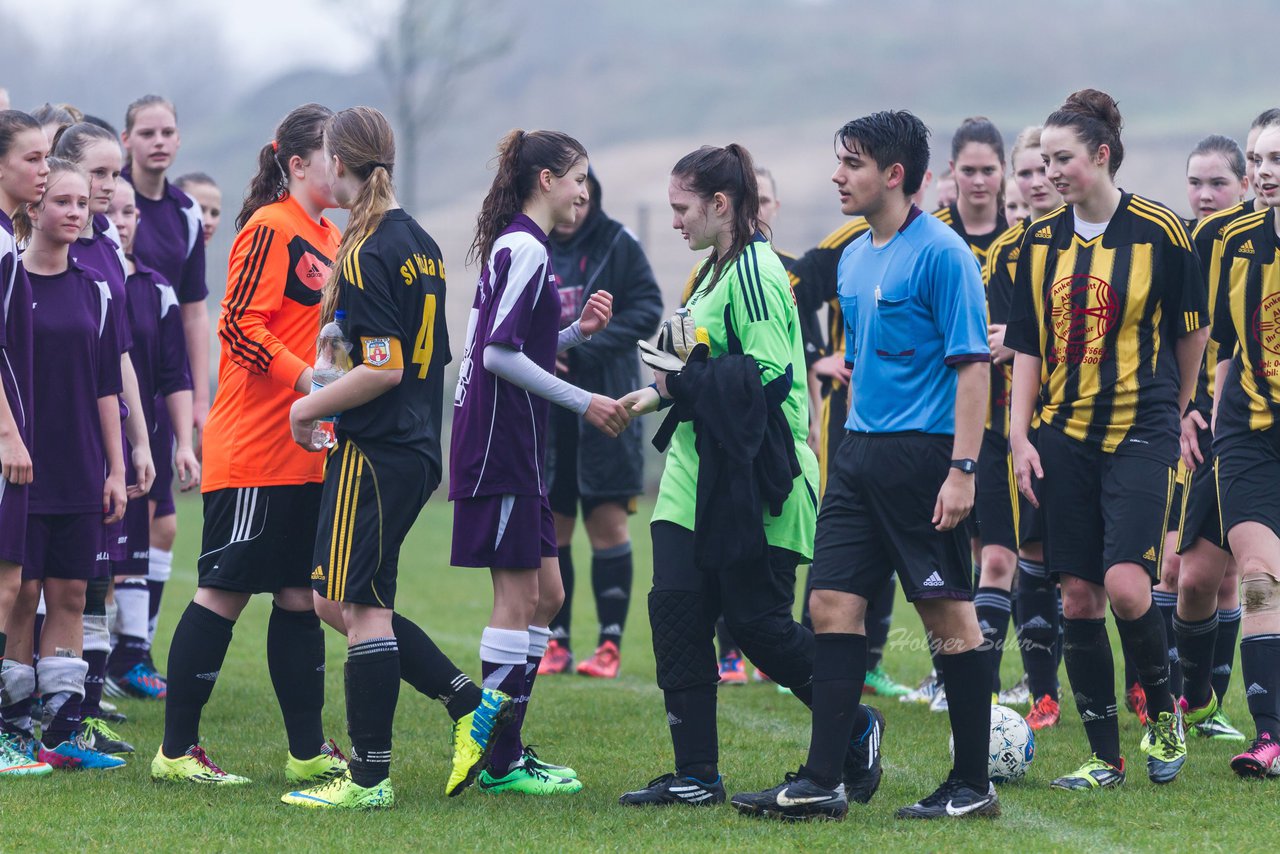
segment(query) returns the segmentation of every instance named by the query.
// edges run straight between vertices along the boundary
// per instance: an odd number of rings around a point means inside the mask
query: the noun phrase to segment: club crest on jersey
[[[364,362],[372,367],[380,367],[386,365],[391,359],[390,344],[390,338],[372,338],[364,340]]]

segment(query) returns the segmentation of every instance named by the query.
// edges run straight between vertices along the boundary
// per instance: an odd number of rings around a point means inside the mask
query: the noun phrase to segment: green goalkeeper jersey
[[[767,241],[758,236],[736,259],[725,265],[713,287],[705,280],[685,303],[699,331],[699,339],[708,342],[712,359],[729,352],[730,325],[744,353],[755,358],[762,370],[762,383],[767,383],[792,368],[792,384],[782,408],[791,430],[801,470],[779,516],[774,517],[764,508],[764,527],[769,545],[798,552],[806,562],[812,557],[816,523],[818,470],[817,461],[806,441],[809,425],[807,378],[799,319],[787,272]],[[653,521],[668,521],[690,530],[694,529],[699,462],[692,421],[679,424],[670,444],[653,517]]]

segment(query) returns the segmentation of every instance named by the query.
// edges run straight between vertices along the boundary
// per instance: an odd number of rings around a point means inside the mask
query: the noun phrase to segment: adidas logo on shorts
[[[1255,682],[1249,686],[1246,692],[1246,697],[1265,695],[1269,693],[1265,688]]]
[[[325,578],[322,566],[317,565],[311,574],[310,580],[315,581],[323,581]]]
[[[945,584],[937,571],[935,571],[922,582],[922,586],[931,587],[940,587]]]
[[[1149,547],[1147,551],[1144,553],[1143,558],[1145,560],[1149,560],[1153,561],[1157,559],[1156,551],[1154,547]]]

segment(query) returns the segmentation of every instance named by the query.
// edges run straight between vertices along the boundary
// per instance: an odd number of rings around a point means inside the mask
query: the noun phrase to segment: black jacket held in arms
[[[676,403],[652,440],[660,452],[665,450],[679,421],[693,421],[699,458],[694,535],[694,563],[702,569],[722,569],[766,555],[768,546],[764,526],[764,507],[773,516],[779,516],[801,470],[790,426],[781,407],[793,384],[792,368],[767,384],[762,384],[760,367],[751,355],[726,354],[714,359],[692,361],[679,373],[668,376],[668,389]]]

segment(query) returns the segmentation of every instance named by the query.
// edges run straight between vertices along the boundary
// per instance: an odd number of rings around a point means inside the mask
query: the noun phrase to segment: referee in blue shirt
[[[843,818],[849,801],[869,802],[880,780],[879,745],[885,722],[878,710],[858,705],[867,668],[866,603],[895,571],[940,653],[956,749],[953,770],[936,792],[896,813],[900,819],[999,815],[999,803],[987,775],[991,678],[974,607],[969,545],[960,523],[974,506],[976,458],[981,444],[989,387],[985,294],[977,260],[952,229],[910,203],[929,164],[928,129],[909,112],[881,112],[849,122],[836,133],[834,175],[844,215],[865,215],[871,229],[846,247],[839,264],[838,295],[844,317],[852,399],[844,439],[835,456],[817,524],[810,605],[815,631],[811,746],[805,766],[773,790],[735,795],[733,803],[742,813],[796,818]]]

